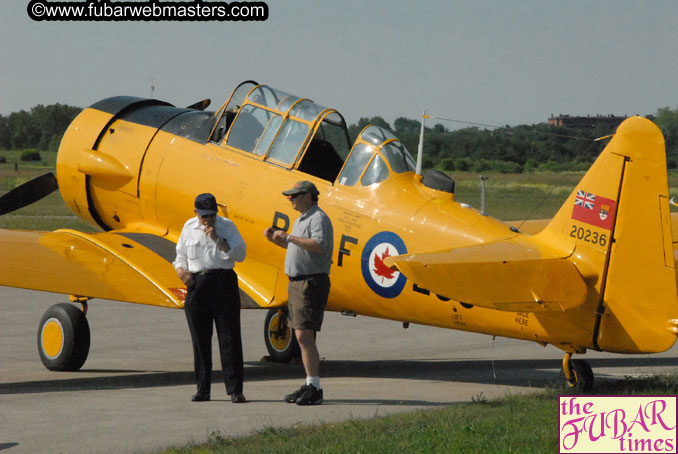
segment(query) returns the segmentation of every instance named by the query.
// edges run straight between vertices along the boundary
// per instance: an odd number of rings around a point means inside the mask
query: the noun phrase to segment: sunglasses
[[[214,217],[217,215],[215,214],[211,214],[207,215],[198,215],[202,218],[205,219],[209,218]]]
[[[301,192],[296,194],[288,196],[288,200],[293,200],[302,195],[306,194],[305,192]]]

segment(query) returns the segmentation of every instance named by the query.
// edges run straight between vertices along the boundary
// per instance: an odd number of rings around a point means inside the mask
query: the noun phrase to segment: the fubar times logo
[[[559,396],[559,453],[599,454],[640,453],[678,453],[676,422],[677,418],[677,396],[574,396]]]

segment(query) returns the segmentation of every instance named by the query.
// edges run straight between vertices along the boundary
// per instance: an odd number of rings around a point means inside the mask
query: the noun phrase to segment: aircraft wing
[[[578,307],[584,303],[587,295],[587,285],[574,264],[564,257],[548,256],[535,247],[515,242],[501,242],[432,253],[402,255],[386,258],[386,264],[396,268],[419,286],[454,300],[482,307],[510,311],[563,311]]]
[[[93,297],[175,308],[183,307],[184,285],[176,274],[170,260],[162,256],[174,249],[174,244],[157,236],[143,234],[99,233],[89,234],[71,230],[59,230],[51,232],[0,230],[0,285],[60,293],[86,297]]]
[[[287,286],[288,280],[285,274],[281,274],[279,268],[248,256],[245,261],[237,263],[235,270],[238,276],[241,293],[242,307],[253,308],[265,307],[270,308],[283,306],[287,304]],[[250,303],[243,298],[243,292],[254,302]],[[280,274],[283,279],[280,279]]]
[[[185,286],[178,277],[172,265],[175,255],[175,243],[153,234],[115,231],[89,234],[73,230],[59,230],[52,232],[9,230],[0,230],[0,285],[52,292],[85,297],[107,299],[181,309],[186,293]],[[286,304],[286,282],[278,282],[278,268],[249,258],[236,266],[241,288],[241,303],[243,308],[276,307]]]

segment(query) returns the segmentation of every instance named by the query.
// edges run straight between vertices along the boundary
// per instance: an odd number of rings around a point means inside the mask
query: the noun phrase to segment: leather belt
[[[216,269],[209,269],[196,272],[193,274],[202,275],[208,275],[226,272],[232,271],[232,269],[227,269],[220,268]]]
[[[306,280],[317,277],[324,276],[327,274],[325,273],[318,273],[314,274],[301,275],[293,276],[289,276],[289,280],[292,281],[297,281]]]

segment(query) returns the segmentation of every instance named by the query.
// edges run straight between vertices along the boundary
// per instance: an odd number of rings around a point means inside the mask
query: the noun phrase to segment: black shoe
[[[304,385],[292,393],[285,396],[283,400],[288,403],[295,403],[300,396],[305,392],[308,387],[313,385]]]
[[[304,406],[309,405],[317,405],[322,404],[323,400],[323,390],[315,388],[313,385],[308,385],[302,394],[296,401],[296,404]]]
[[[210,394],[195,393],[191,398],[192,402],[199,402],[210,401]]]
[[[241,393],[236,393],[231,395],[231,399],[232,403],[244,403],[247,401],[246,400],[245,396]]]

